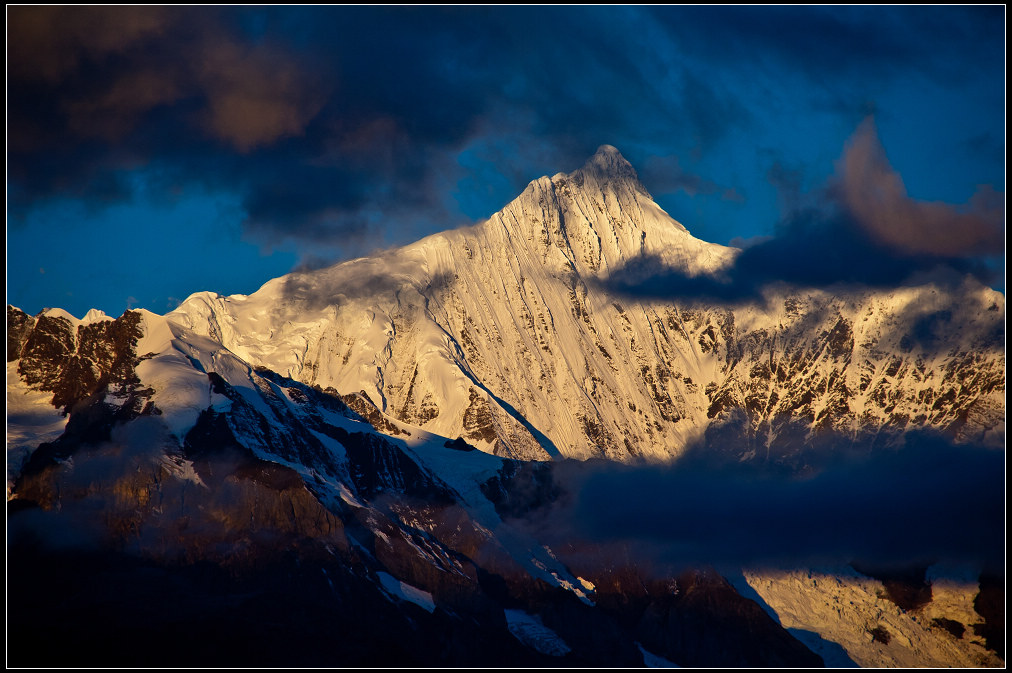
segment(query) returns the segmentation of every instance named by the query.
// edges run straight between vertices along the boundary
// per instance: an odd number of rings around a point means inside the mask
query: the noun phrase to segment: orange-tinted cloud
[[[279,46],[263,43],[249,44],[206,11],[197,14],[184,8],[112,7],[16,7],[9,12],[8,46],[9,72],[16,85],[46,84],[64,89],[61,108],[68,129],[81,138],[119,139],[128,134],[143,115],[160,106],[191,98],[200,102],[197,125],[211,136],[243,152],[301,133],[320,109],[327,94],[295,56]],[[97,67],[102,76],[83,87],[82,82],[90,79],[87,69]]]
[[[859,128],[849,142],[843,157],[838,163],[837,170],[842,201],[857,223],[879,242],[907,253],[947,257],[1001,254],[1004,249],[1004,199],[989,186],[982,187],[964,207],[946,203],[917,201],[909,197],[901,178],[888,162],[877,135],[874,123],[869,117]]]
[[[236,41],[209,41],[201,48],[199,61],[195,66],[196,76],[208,102],[203,126],[216,137],[224,140],[243,152],[301,132],[322,107],[325,97],[315,84],[312,77],[281,49],[260,44],[249,46]]]

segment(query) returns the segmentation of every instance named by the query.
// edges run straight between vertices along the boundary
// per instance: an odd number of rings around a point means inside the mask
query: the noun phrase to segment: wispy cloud
[[[908,196],[901,177],[889,164],[875,129],[874,121],[869,117],[850,140],[846,151],[837,168],[839,198],[856,223],[878,242],[901,253],[947,258],[963,258],[981,255],[998,255],[1004,252],[1004,197],[989,185],[981,187],[967,205],[959,206],[938,202],[917,201]]]

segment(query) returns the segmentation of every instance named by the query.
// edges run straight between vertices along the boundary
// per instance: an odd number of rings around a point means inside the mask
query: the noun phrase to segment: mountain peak
[[[579,171],[584,174],[590,174],[602,179],[631,179],[638,182],[638,177],[634,168],[622,155],[617,148],[611,145],[605,144],[600,146]]]

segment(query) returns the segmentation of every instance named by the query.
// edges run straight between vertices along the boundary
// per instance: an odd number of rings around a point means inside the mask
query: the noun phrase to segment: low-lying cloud
[[[880,449],[857,458],[853,450],[841,447],[841,457],[824,461],[815,472],[802,476],[767,470],[750,464],[716,466],[703,461],[676,462],[670,465],[630,467],[611,464],[566,464],[555,470],[556,479],[570,495],[530,519],[541,532],[563,539],[626,545],[649,550],[654,559],[667,564],[763,564],[785,566],[862,562],[892,565],[942,562],[967,563],[998,568],[1004,553],[1004,452],[954,444],[928,434],[910,435],[902,450]]]

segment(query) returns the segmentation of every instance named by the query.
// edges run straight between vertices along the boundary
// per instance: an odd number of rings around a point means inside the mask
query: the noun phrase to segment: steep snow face
[[[575,173],[534,180],[515,201],[481,225],[435,235],[383,256],[354,260],[328,269],[274,279],[250,297],[195,294],[168,317],[223,343],[241,358],[306,382],[346,393],[363,391],[387,414],[446,436],[463,436],[484,450],[521,458],[604,455],[621,459],[637,454],[667,455],[683,446],[704,425],[706,404],[691,379],[710,380],[719,363],[691,343],[673,343],[664,322],[678,324],[677,310],[636,305],[624,307],[596,289],[591,279],[604,278],[637,255],[653,255],[692,274],[716,270],[733,258],[735,250],[698,241],[653,202],[626,160],[607,145]],[[656,364],[675,358],[689,383],[673,376],[652,388],[644,383],[644,367],[652,381]]]
[[[1004,398],[1003,295],[970,282],[957,291],[928,286],[891,293],[863,292],[840,298],[821,292],[767,294],[764,302],[744,308],[690,308],[669,302],[617,298],[604,292],[598,282],[635,260],[650,259],[690,275],[717,274],[735,259],[737,250],[700,241],[653,202],[627,161],[613,147],[604,146],[578,171],[533,180],[518,198],[480,225],[434,235],[403,248],[308,273],[295,273],[270,281],[252,296],[195,294],[167,317],[192,332],[217,341],[245,361],[342,394],[362,392],[387,415],[444,436],[461,436],[485,451],[525,459],[558,457],[670,458],[692,442],[733,440],[743,457],[760,456],[778,439],[819,428],[855,436],[863,427],[888,425],[897,431],[929,424],[961,437],[1003,443]]]

